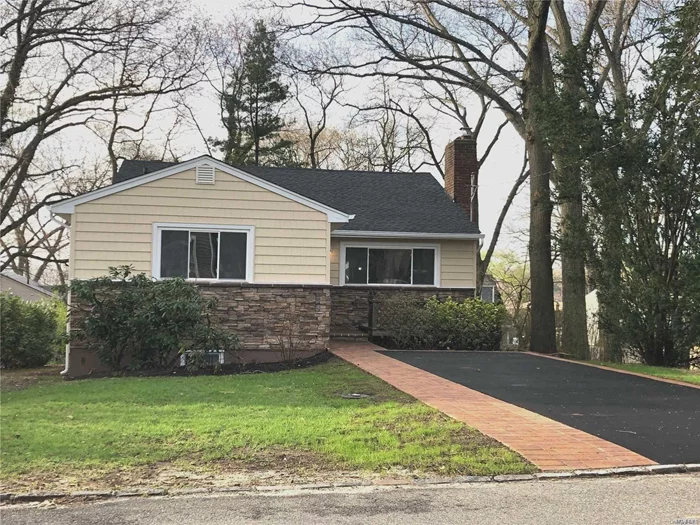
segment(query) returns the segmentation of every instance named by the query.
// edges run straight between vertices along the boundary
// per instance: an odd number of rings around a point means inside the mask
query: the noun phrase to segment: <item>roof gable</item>
[[[71,214],[75,212],[75,206],[85,203],[163,178],[201,166],[213,166],[218,170],[224,172],[294,201],[326,214],[329,222],[343,223],[351,220],[352,215],[333,208],[327,205],[258,177],[252,174],[228,165],[209,156],[203,156],[181,163],[160,163],[159,169],[139,175],[134,174],[129,178],[97,190],[61,202],[50,207],[50,211],[55,214]],[[134,161],[130,161],[131,166],[139,166]],[[160,167],[164,164],[168,166]]]

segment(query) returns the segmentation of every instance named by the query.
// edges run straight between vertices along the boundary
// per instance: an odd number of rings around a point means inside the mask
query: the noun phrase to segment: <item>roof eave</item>
[[[417,238],[426,239],[478,240],[485,238],[485,235],[481,233],[454,233],[408,232],[373,231],[351,230],[336,230],[331,233],[332,237],[342,238],[373,237],[382,238],[413,239]]]

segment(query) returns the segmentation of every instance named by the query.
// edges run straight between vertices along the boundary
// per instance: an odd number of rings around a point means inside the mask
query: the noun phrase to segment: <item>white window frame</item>
[[[152,235],[152,264],[151,273],[152,277],[159,280],[164,279],[160,275],[161,258],[160,260],[162,233],[163,230],[176,230],[193,232],[212,233],[230,232],[231,233],[244,233],[247,235],[246,240],[246,275],[245,279],[222,279],[200,278],[186,278],[187,281],[198,282],[254,282],[254,262],[255,230],[255,226],[234,225],[195,224],[181,223],[154,223]],[[189,275],[189,248],[188,251],[188,262],[187,266]],[[217,271],[220,262],[217,255]]]
[[[483,300],[483,291],[488,288],[492,289],[491,290],[491,298],[490,302],[492,303],[495,302],[495,286],[493,285],[485,285],[483,286],[482,287],[482,295],[481,299]]]
[[[367,242],[341,242],[340,246],[339,279],[340,286],[361,286],[384,287],[440,287],[440,273],[441,261],[440,244],[428,243],[388,243],[365,241]],[[345,283],[346,248],[364,248],[368,249],[368,260],[369,258],[369,249],[433,249],[435,258],[434,263],[434,284],[429,285],[423,284],[397,284],[375,283]],[[413,254],[411,254],[411,282],[413,278]],[[369,260],[368,262],[368,276],[369,274]]]

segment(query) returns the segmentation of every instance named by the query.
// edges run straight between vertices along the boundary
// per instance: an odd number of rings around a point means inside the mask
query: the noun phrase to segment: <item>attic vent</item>
[[[215,167],[206,165],[196,167],[196,184],[215,184]]]

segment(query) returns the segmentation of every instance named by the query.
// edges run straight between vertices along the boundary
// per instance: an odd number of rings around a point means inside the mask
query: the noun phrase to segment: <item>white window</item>
[[[431,245],[398,245],[344,245],[341,249],[342,284],[371,285],[392,285],[397,286],[406,285],[439,286],[439,250],[437,246]]]
[[[168,278],[181,277],[186,279],[238,281],[252,281],[253,261],[253,227],[211,226],[167,224],[154,225],[153,276],[157,278]]]
[[[495,302],[495,286],[482,286],[481,293],[481,299],[482,301],[491,303]]]

